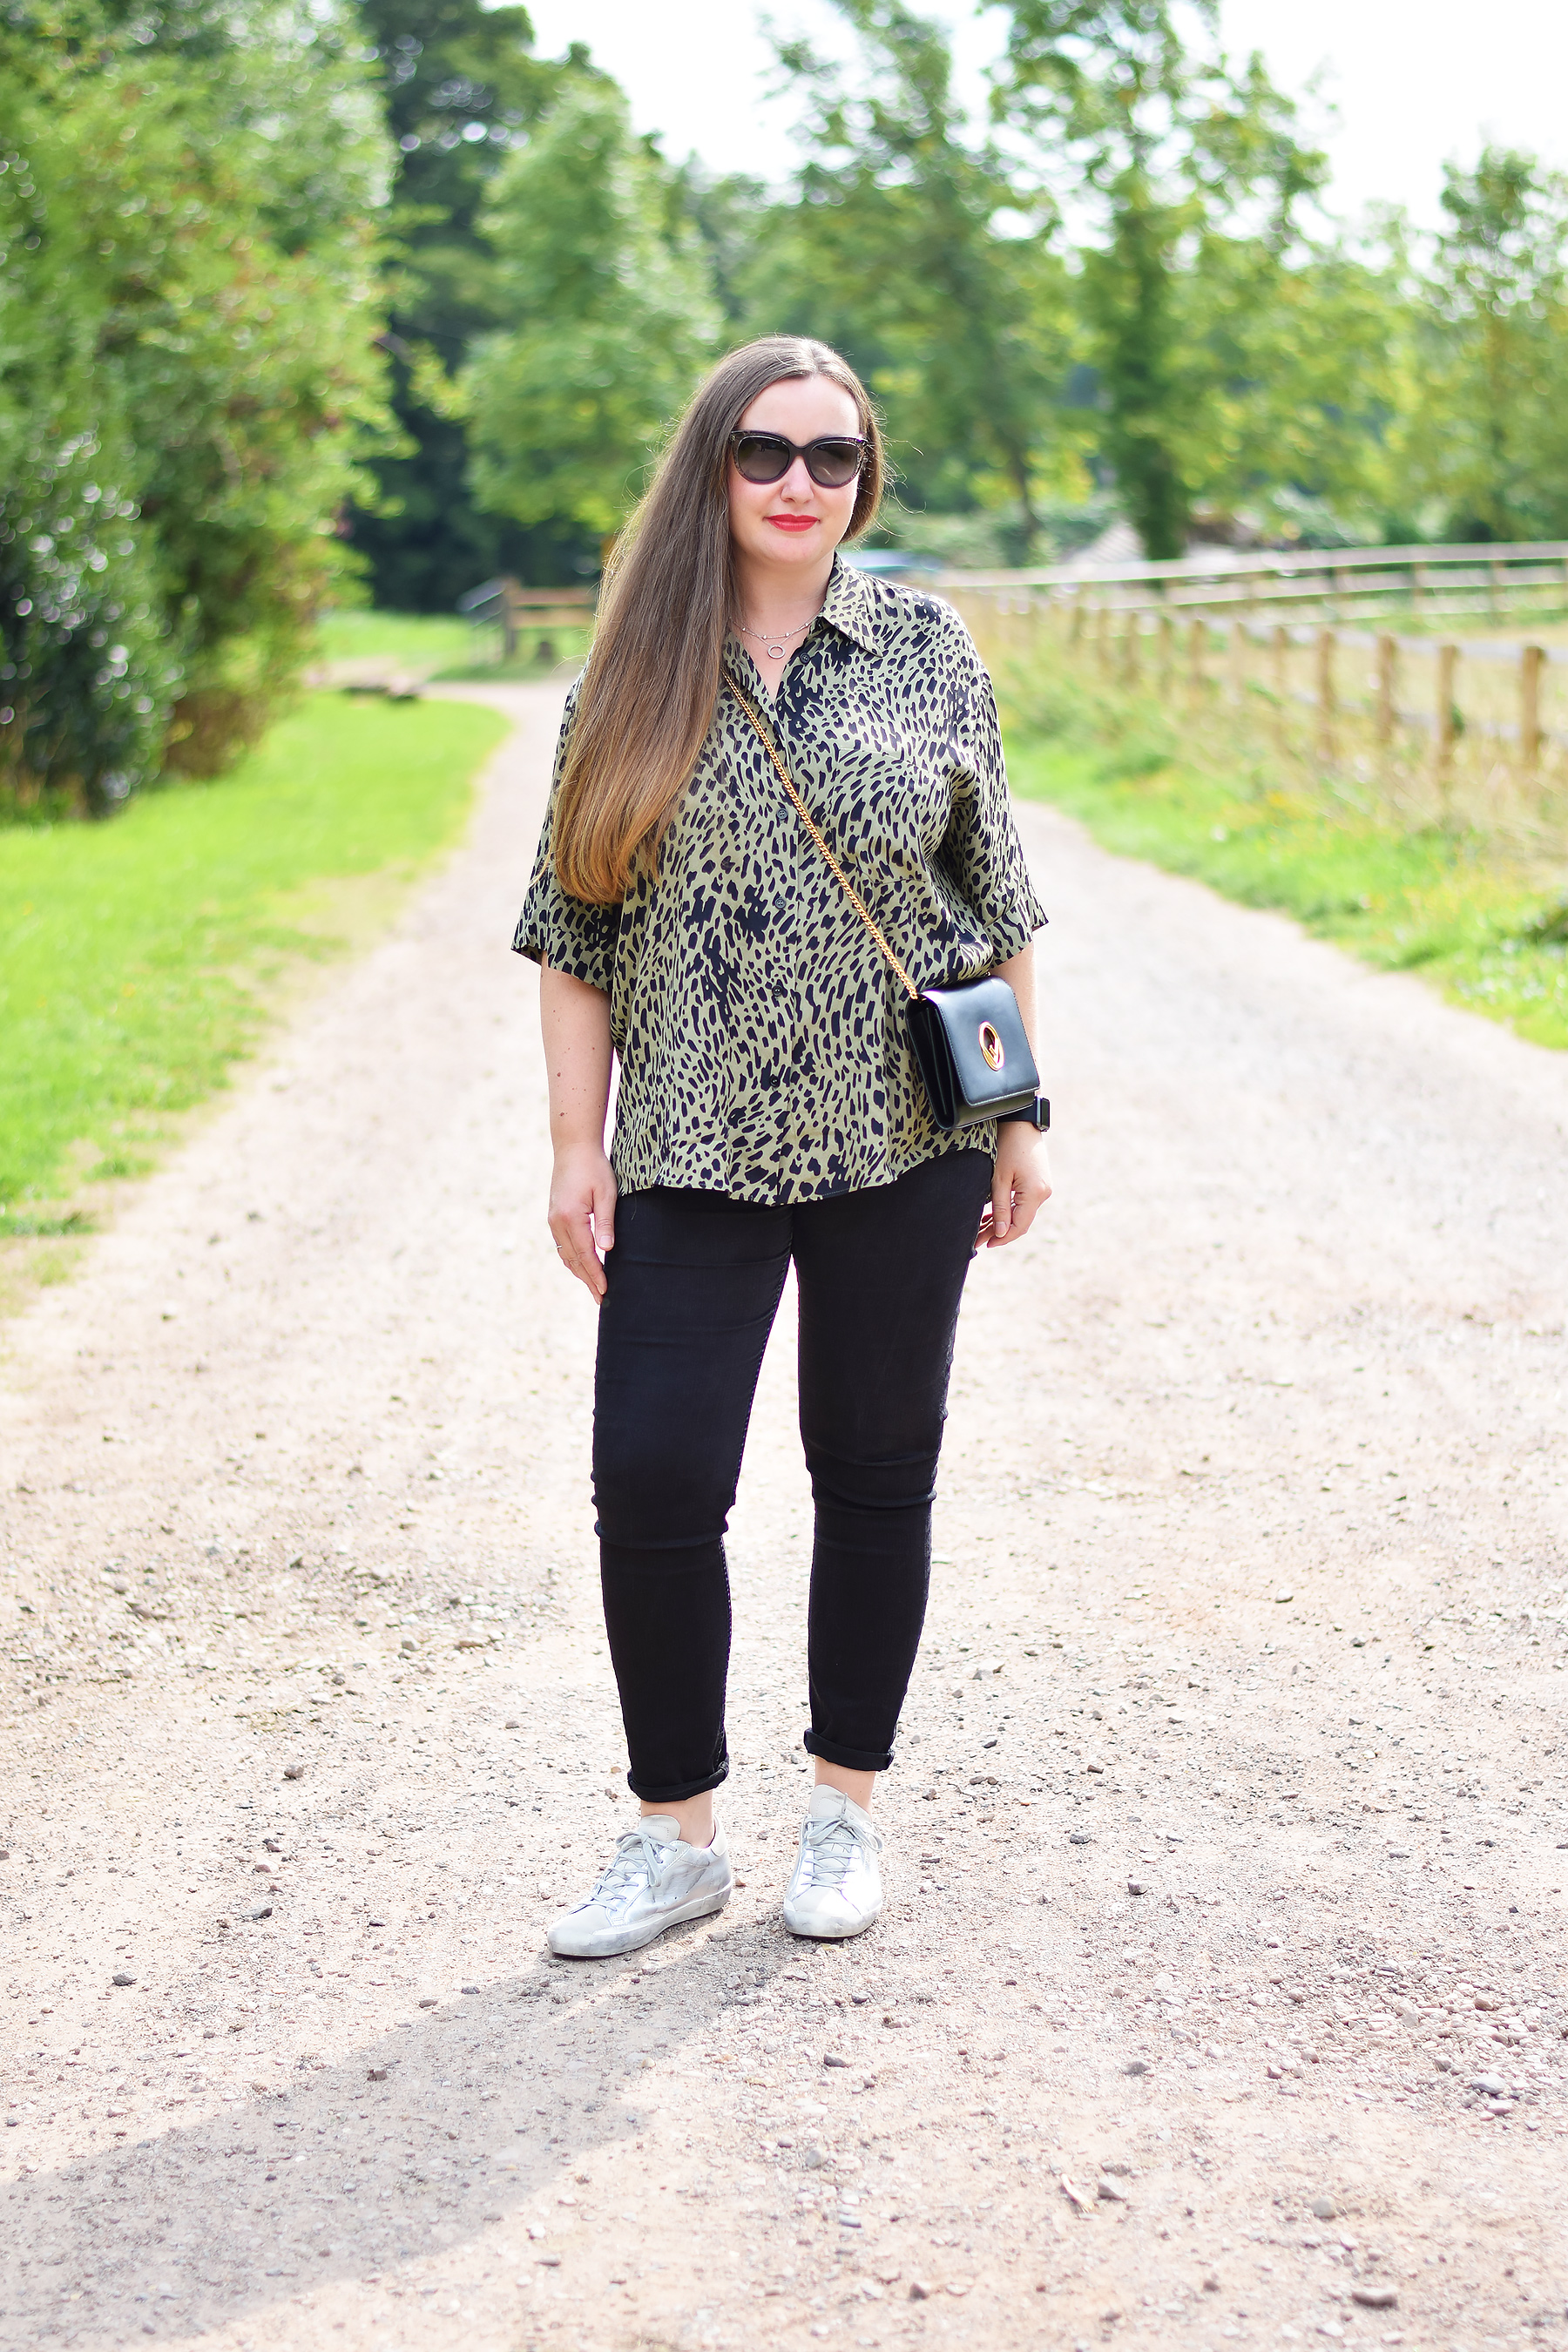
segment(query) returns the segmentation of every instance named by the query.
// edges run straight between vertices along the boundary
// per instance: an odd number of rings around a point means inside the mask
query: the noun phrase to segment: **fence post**
[[[1121,652],[1121,681],[1128,690],[1136,689],[1139,678],[1141,649],[1141,613],[1135,608],[1127,613]]]
[[[1171,691],[1174,661],[1174,625],[1168,612],[1162,612],[1159,617],[1159,688],[1162,700],[1168,698]]]
[[[518,646],[520,622],[523,609],[520,583],[510,576],[501,580],[501,611],[502,658],[509,663],[515,657]]]
[[[1446,804],[1448,795],[1454,737],[1455,693],[1455,675],[1458,648],[1452,642],[1438,646],[1436,656],[1435,762],[1436,773]]]
[[[1277,749],[1283,755],[1288,744],[1287,707],[1287,669],[1289,638],[1288,627],[1283,623],[1276,623],[1271,631],[1271,667],[1272,687],[1275,708],[1275,731]]]
[[[1324,761],[1331,762],[1335,755],[1335,688],[1334,659],[1336,635],[1332,627],[1320,629],[1317,641],[1317,667],[1316,697],[1318,718],[1317,736],[1319,754]]]
[[[1205,662],[1206,629],[1202,617],[1194,617],[1188,625],[1188,666],[1190,699],[1194,709],[1202,707],[1206,683]]]
[[[1234,708],[1242,709],[1246,698],[1246,668],[1250,633],[1247,621],[1239,617],[1232,622],[1229,652],[1230,698]]]
[[[1521,769],[1527,775],[1533,775],[1538,769],[1541,751],[1540,688],[1543,652],[1540,646],[1527,645],[1521,648],[1520,677],[1520,735]]]
[[[1397,647],[1393,635],[1384,633],[1377,637],[1376,700],[1375,725],[1376,740],[1381,746],[1387,746],[1393,740],[1395,720]]]
[[[1068,644],[1076,649],[1082,638],[1085,609],[1081,593],[1071,598],[1068,623]]]
[[[1103,675],[1109,669],[1110,655],[1110,612],[1109,604],[1101,604],[1099,608],[1097,621],[1097,653],[1099,668]]]

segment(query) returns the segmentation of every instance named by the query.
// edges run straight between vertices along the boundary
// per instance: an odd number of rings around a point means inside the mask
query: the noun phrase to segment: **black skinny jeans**
[[[599,1323],[593,1459],[605,1614],[628,1743],[630,1788],[642,1800],[670,1804],[720,1785],[729,1772],[723,1709],[731,1627],[724,1542],[760,1367],[791,1258],[797,1269],[799,1423],[816,1507],[809,1609],[810,1751],[854,1770],[886,1769],[922,1628],[929,1579],[931,1512],[959,1304],[993,1171],[989,1154],[965,1150],[922,1163],[893,1184],[795,1206],[756,1207],[711,1193],[656,1188],[621,1201]]]

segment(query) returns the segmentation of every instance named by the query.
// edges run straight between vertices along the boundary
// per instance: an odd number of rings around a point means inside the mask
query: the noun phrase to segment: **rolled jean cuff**
[[[730,1767],[727,1756],[721,1765],[707,1775],[673,1785],[662,1786],[646,1784],[629,1770],[627,1776],[627,1788],[640,1801],[656,1805],[678,1803],[716,1788],[727,1780]]]
[[[823,1760],[847,1769],[869,1772],[879,1772],[890,1769],[893,1759],[892,1750],[867,1751],[854,1749],[833,1741],[808,1728],[803,1736],[803,1744],[807,1751]]]

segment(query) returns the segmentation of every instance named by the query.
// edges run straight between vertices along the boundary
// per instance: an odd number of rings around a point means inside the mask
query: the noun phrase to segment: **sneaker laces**
[[[839,1889],[858,1845],[874,1852],[879,1842],[875,1832],[865,1831],[843,1814],[829,1814],[816,1820],[808,1817],[804,1828],[805,1852],[810,1858],[811,1885]]]
[[[583,1908],[595,1904],[612,1909],[632,1898],[644,1886],[651,1888],[658,1878],[668,1846],[640,1827],[623,1832],[617,1841],[615,1854]]]

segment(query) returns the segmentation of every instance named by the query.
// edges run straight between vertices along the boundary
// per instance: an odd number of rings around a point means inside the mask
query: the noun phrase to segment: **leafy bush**
[[[120,22],[89,5],[58,16],[16,4],[0,25],[0,66],[11,102],[0,185],[0,452],[6,603],[0,609],[6,697],[5,770],[13,801],[106,806],[146,778],[162,754],[188,773],[215,774],[255,735],[299,670],[322,596],[346,567],[337,517],[363,477],[362,455],[389,434],[377,341],[384,318],[376,214],[386,192],[387,148],[352,18],[332,1],[230,10],[194,0]]]
[[[113,806],[157,771],[171,699],[180,684],[133,501],[101,478],[98,444],[85,433],[65,442],[28,447],[0,487],[0,808],[47,816],[74,797],[96,814]]]

